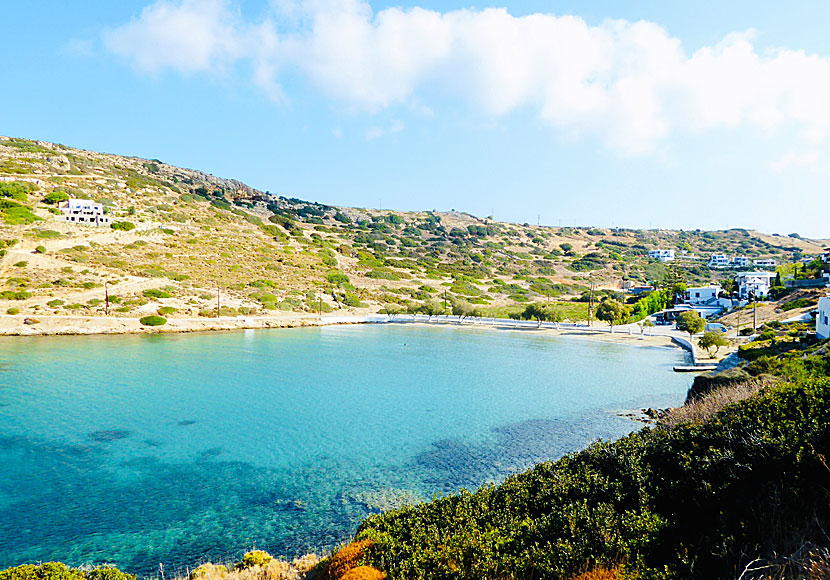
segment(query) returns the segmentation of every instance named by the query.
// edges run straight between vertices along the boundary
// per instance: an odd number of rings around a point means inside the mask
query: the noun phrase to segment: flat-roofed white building
[[[732,258],[731,265],[735,268],[748,268],[750,265],[750,259],[745,256],[736,256]]]
[[[729,257],[725,254],[713,254],[710,258],[708,265],[711,268],[727,268],[731,266],[731,261]]]
[[[80,199],[69,199],[66,203],[60,206],[60,210],[64,221],[85,225],[102,226],[107,226],[111,225],[111,218],[107,215],[105,215],[103,205],[90,200]]]
[[[777,261],[773,259],[754,259],[754,266],[762,268],[771,268],[773,269],[777,267]]]
[[[748,299],[751,294],[756,298],[766,297],[775,280],[776,274],[773,272],[766,272],[757,271],[753,272],[746,272],[736,275],[735,281],[738,286],[740,299]]]
[[[688,304],[695,305],[708,304],[716,302],[721,288],[717,286],[711,285],[712,286],[698,287],[693,287],[687,288],[684,298],[685,303]]]
[[[675,260],[675,251],[671,249],[657,249],[655,250],[650,250],[648,253],[649,258],[658,260],[662,262],[667,262]]]
[[[830,297],[824,297],[819,300],[818,307],[818,312],[816,320],[816,332],[819,338],[824,339],[830,338]]]

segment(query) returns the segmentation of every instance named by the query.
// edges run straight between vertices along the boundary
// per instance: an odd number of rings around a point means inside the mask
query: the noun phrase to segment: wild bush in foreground
[[[151,315],[140,318],[140,323],[145,326],[161,326],[166,324],[167,320],[163,317],[155,315]]]
[[[136,576],[124,573],[113,567],[98,567],[91,569],[70,568],[59,562],[50,562],[37,565],[23,565],[0,571],[0,580],[136,580]]]

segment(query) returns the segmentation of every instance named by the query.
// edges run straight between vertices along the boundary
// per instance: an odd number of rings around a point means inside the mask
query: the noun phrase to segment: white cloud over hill
[[[592,27],[578,16],[539,14],[517,17],[502,9],[460,10],[442,13],[418,8],[391,8],[376,12],[363,0],[280,0],[273,3],[267,16],[257,21],[246,20],[237,8],[225,0],[157,0],[130,22],[103,32],[105,47],[142,71],[221,74],[233,65],[245,64],[252,72],[252,81],[275,99],[284,99],[282,85],[287,75],[299,75],[340,103],[371,112],[402,105],[435,106],[434,101],[443,95],[469,104],[484,115],[497,118],[521,109],[534,111],[542,121],[573,136],[593,135],[621,154],[647,154],[673,133],[747,126],[769,131],[796,128],[808,145],[824,142],[830,125],[830,58],[784,48],[758,52],[751,32],[731,34],[716,45],[686,53],[680,41],[656,23],[613,20]]]

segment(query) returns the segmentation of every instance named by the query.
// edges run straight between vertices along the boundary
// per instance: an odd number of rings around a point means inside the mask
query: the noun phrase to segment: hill
[[[716,232],[555,227],[505,223],[456,212],[402,212],[331,206],[259,191],[240,182],[152,160],[84,151],[52,143],[4,137],[0,141],[0,313],[104,315],[105,285],[113,314],[138,317],[160,312],[167,317],[215,316],[218,291],[222,316],[294,313],[441,310],[454,306],[488,315],[506,315],[533,301],[552,302],[568,320],[586,319],[588,309],[583,295],[591,284],[611,290],[680,276],[690,283],[717,281],[729,274],[708,269],[700,258],[715,252],[774,258],[782,263],[822,251],[827,242],[737,229]],[[58,205],[69,196],[101,202],[117,229],[62,222]],[[675,249],[682,256],[673,272],[646,257],[649,249]]]

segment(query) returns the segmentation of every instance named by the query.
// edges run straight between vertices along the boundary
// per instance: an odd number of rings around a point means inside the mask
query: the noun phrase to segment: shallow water
[[[0,568],[27,562],[59,560],[72,564],[112,562],[131,572],[151,575],[162,561],[167,571],[207,560],[233,559],[255,546],[286,557],[330,547],[345,539],[368,513],[496,481],[538,462],[584,447],[592,440],[624,435],[639,426],[615,415],[614,410],[678,404],[683,400],[691,379],[670,369],[685,358],[676,348],[636,346],[548,336],[533,332],[380,325],[255,331],[222,334],[27,338],[0,338]]]

